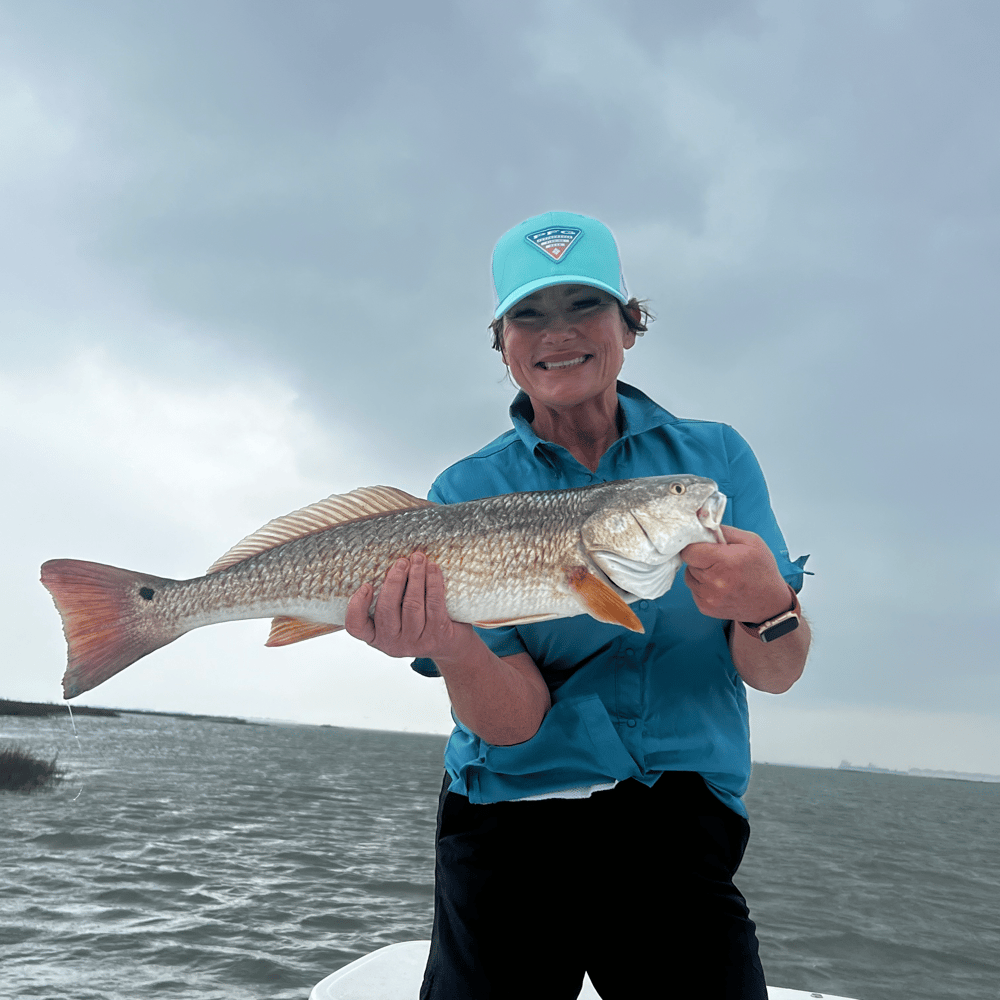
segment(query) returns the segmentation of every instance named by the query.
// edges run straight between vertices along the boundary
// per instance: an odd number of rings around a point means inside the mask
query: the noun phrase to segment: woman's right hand
[[[371,584],[365,583],[350,599],[345,618],[345,627],[349,634],[390,656],[407,658],[444,656],[475,634],[471,625],[455,622],[449,617],[446,606],[443,573],[438,565],[429,561],[424,552],[416,551],[410,557],[397,560],[387,573],[373,613],[369,615],[374,589]]]
[[[446,684],[455,716],[472,731],[493,745],[512,745],[529,739],[536,733],[551,704],[548,688],[532,658],[525,652],[501,658],[492,653],[470,624],[454,622],[446,611],[444,578],[439,566],[428,561],[424,552],[414,552],[409,559],[399,559],[387,573],[372,616],[368,616],[374,588],[366,583],[351,597],[344,623],[348,633],[392,657],[426,657],[434,660]]]

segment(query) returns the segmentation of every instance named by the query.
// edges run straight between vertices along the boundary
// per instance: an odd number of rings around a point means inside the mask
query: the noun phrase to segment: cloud
[[[992,42],[1000,11],[984,3],[946,12],[936,3],[852,2],[810,8],[794,2],[513,2],[499,21],[487,3],[337,5],[302,1],[291,11],[263,2],[154,6],[107,1],[83,8],[40,3],[1,12],[0,189],[6,207],[0,257],[4,453],[18,477],[5,505],[25,533],[16,580],[31,579],[31,601],[8,582],[10,613],[51,631],[51,612],[33,580],[41,557],[86,554],[127,565],[149,553],[151,571],[195,572],[261,521],[332,491],[378,481],[422,494],[439,470],[504,431],[511,389],[488,343],[490,248],[500,232],[532,213],[557,206],[599,215],[617,232],[631,290],[650,299],[658,321],[627,358],[624,376],[679,415],[727,421],[747,437],[762,462],[792,553],[813,552],[804,603],[818,637],[808,672],[782,704],[805,712],[848,703],[866,711],[969,713],[1000,701],[992,637],[1000,596],[988,506],[999,485],[994,445],[1000,141],[991,125],[998,91]],[[21,638],[18,656],[35,669],[40,653]],[[218,690],[240,690],[221,672]]]
[[[221,552],[267,520],[334,492],[344,492],[372,480],[372,465],[362,441],[350,427],[319,423],[300,407],[292,389],[263,374],[242,381],[223,371],[188,379],[135,371],[100,350],[82,350],[43,371],[0,376],[0,457],[12,483],[2,498],[5,523],[17,526],[7,544],[6,570],[0,591],[6,619],[20,624],[11,636],[4,667],[5,687],[44,700],[55,697],[64,654],[56,614],[37,580],[40,563],[54,556],[89,559],[183,579],[199,575]],[[217,652],[209,675],[218,674],[217,687],[234,689],[243,656],[221,639],[203,647]],[[132,681],[119,684],[126,704],[156,705],[145,691],[140,667]],[[172,654],[187,662],[185,677],[209,665],[188,640],[192,652]],[[328,645],[310,654],[324,662],[353,655],[349,642],[335,654]],[[243,704],[247,714],[270,715],[260,697]],[[303,703],[311,700],[303,677],[295,689]],[[267,650],[266,670],[278,671],[280,659]],[[181,699],[185,704],[204,704],[204,694],[193,693]],[[263,644],[267,626],[260,622],[255,646]],[[96,701],[116,696],[110,684]]]
[[[209,537],[261,516],[264,511],[321,490],[318,473],[321,463],[342,484],[367,474],[361,443],[352,428],[331,424],[321,427],[297,405],[296,393],[264,373],[245,381],[229,378],[225,372],[182,379],[134,370],[95,349],[82,349],[42,372],[4,378],[2,397],[6,447],[18,451],[23,483],[38,483],[42,476],[55,494],[69,493],[92,509],[111,500],[106,518],[120,524],[122,519]]]

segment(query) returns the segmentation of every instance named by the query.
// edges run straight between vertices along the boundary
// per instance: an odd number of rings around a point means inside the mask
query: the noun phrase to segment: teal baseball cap
[[[617,245],[611,231],[596,219],[570,212],[548,212],[529,219],[506,232],[498,241],[493,251],[492,270],[496,303],[494,319],[498,319],[518,301],[535,291],[552,285],[578,283],[602,289],[626,305],[628,297]]]

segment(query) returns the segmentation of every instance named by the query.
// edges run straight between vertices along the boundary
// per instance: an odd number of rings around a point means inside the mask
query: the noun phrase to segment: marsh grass
[[[62,780],[62,771],[57,765],[57,757],[47,760],[35,756],[17,744],[0,747],[0,791],[11,791],[30,792]]]

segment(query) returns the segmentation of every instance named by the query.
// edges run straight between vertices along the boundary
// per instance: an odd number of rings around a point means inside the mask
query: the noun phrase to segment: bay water
[[[58,756],[67,778],[49,791],[0,794],[0,996],[11,999],[134,1000],[137,996],[187,1000],[306,1000],[312,986],[330,972],[381,945],[429,937],[432,912],[434,822],[444,741],[441,737],[320,727],[228,722],[123,713],[119,718],[78,717],[76,740],[67,717],[0,717],[0,745],[15,743],[40,756]],[[747,799],[753,834],[738,880],[757,923],[765,971],[770,984],[869,1000],[996,1000],[1000,995],[1000,784],[756,764]]]

